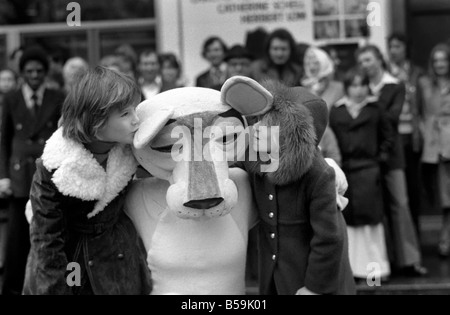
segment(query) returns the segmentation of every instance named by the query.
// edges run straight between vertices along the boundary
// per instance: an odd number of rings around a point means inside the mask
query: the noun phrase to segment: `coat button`
[[[275,233],[271,233],[270,235],[271,239],[275,239],[276,235]]]
[[[274,217],[274,213],[272,212],[269,213],[269,218],[273,219]]]
[[[268,197],[270,201],[273,201],[274,197],[271,193]]]
[[[123,260],[124,259],[124,255],[121,253],[120,254],[119,253],[117,257],[119,260]]]
[[[26,141],[27,146],[28,145],[32,145],[33,143],[33,141],[29,139],[27,140]]]
[[[19,171],[21,168],[20,164],[17,163],[13,165],[15,166],[13,167],[15,171]]]
[[[277,257],[275,256],[277,255],[273,255],[272,258],[273,261],[275,261]]]
[[[91,259],[89,262],[88,260],[88,265],[89,267],[93,267],[94,265],[94,263]]]
[[[38,142],[40,145],[44,145],[45,144],[45,140],[43,139],[39,139]]]
[[[53,122],[48,122],[47,125],[48,128],[52,128],[53,126]]]
[[[21,124],[17,124],[16,127],[17,130],[20,131],[23,129],[23,125]]]

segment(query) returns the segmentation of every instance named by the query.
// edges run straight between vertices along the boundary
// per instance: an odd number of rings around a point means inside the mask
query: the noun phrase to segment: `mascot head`
[[[279,133],[277,138],[279,147],[277,169],[266,174],[270,182],[276,185],[286,185],[297,181],[309,170],[318,151],[318,145],[327,127],[329,115],[326,103],[320,98],[312,94],[302,87],[289,88],[278,82],[272,81],[268,81],[263,83],[264,88],[273,96],[273,102],[270,109],[263,114],[257,117],[259,127],[264,127],[268,128],[279,127]],[[246,161],[247,165],[247,170],[251,173],[260,173],[265,162],[260,159],[251,159]]]
[[[307,153],[315,149],[317,134],[312,126],[313,120],[310,110],[301,104],[318,100],[303,89],[288,89],[281,86],[268,84],[264,87],[252,79],[237,76],[230,79],[224,84],[221,92],[209,89],[190,87],[176,89],[165,92],[143,102],[138,106],[137,111],[141,124],[134,140],[134,153],[141,166],[154,176],[171,183],[165,198],[170,210],[175,212],[178,217],[188,219],[213,218],[228,214],[237,202],[238,191],[228,172],[229,164],[238,161],[244,161],[251,133],[245,117],[258,117],[262,124],[284,126],[280,130],[280,140],[284,135],[283,131],[286,123],[291,132],[298,132],[299,140],[285,139],[280,141],[281,149],[288,151],[287,155],[294,154],[296,149],[303,150],[305,144]],[[293,159],[285,159],[281,150],[280,159],[280,176],[272,174],[274,181],[278,181],[293,169],[285,165]],[[255,172],[262,163],[256,159],[251,164]],[[308,162],[300,162],[295,165],[300,169],[307,167]]]

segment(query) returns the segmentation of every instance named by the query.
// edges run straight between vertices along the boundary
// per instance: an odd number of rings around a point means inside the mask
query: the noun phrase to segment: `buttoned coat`
[[[391,125],[377,103],[368,103],[361,111],[357,118],[353,118],[348,112],[345,102],[338,103],[331,109],[330,118],[330,125],[338,140],[343,159],[343,168],[349,183],[349,187],[346,193],[349,203],[344,213],[347,224],[352,226],[371,225],[376,225],[382,222],[384,214],[384,208],[380,165],[387,156],[394,142],[394,133]]]
[[[326,163],[321,154],[317,151],[310,169],[298,180],[290,184],[282,186],[273,184],[264,176],[253,174],[250,178],[260,219],[259,228],[260,294],[273,294],[271,288],[273,281],[279,295],[294,295],[301,287],[306,287],[313,292],[323,294],[354,294],[355,290],[352,272],[349,263],[346,224],[342,214],[336,205],[335,178],[334,170]]]
[[[302,87],[288,88],[275,82],[265,86],[274,96],[273,108],[262,117],[260,124],[279,127],[279,153],[277,167],[266,173],[262,171],[263,162],[250,159],[245,161],[244,166],[249,174],[254,197],[259,214],[260,294],[269,294],[292,295],[305,288],[317,294],[355,294],[355,285],[349,261],[347,232],[344,217],[337,204],[336,181],[335,171],[324,159],[318,147],[328,122],[329,113],[325,102]]]
[[[11,186],[14,197],[27,198],[29,194],[31,182],[35,171],[35,161],[42,153],[46,141],[57,128],[58,121],[61,113],[61,109],[64,99],[64,94],[55,90],[45,89],[43,99],[38,111],[37,115],[33,115],[26,105],[23,95],[22,90],[18,89],[5,95],[4,99],[1,129],[0,160],[0,179],[5,178],[11,179]]]

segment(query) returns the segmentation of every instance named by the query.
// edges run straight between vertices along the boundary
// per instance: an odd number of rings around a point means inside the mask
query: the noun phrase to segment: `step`
[[[357,285],[357,291],[358,295],[450,295],[450,279],[444,280],[434,279],[430,279],[428,283],[418,283],[414,284],[408,283],[403,283],[389,284],[379,287],[370,287],[366,285]]]

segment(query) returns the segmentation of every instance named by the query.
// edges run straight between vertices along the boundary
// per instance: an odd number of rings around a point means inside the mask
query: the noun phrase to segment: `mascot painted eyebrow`
[[[226,82],[221,92],[210,89],[189,87],[172,90],[158,95],[140,104],[137,111],[141,124],[134,141],[134,153],[138,161],[154,177],[135,181],[128,195],[126,209],[143,240],[148,255],[147,262],[152,273],[153,285],[152,294],[236,295],[245,294],[245,272],[248,231],[258,221],[249,176],[241,168],[229,168],[230,163],[244,160],[248,146],[239,141],[245,135],[247,123],[244,117],[264,115],[273,108],[275,96],[255,81],[242,77],[233,77]]]

